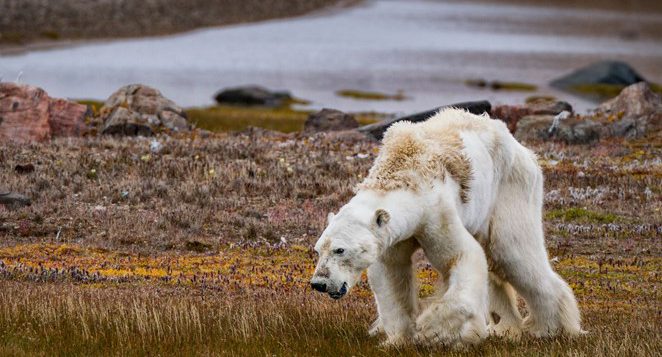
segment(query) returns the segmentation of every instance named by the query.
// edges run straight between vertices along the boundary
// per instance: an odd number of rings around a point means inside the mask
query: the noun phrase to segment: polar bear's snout
[[[328,269],[324,268],[318,270],[313,277],[310,283],[313,290],[324,293],[328,293],[330,297],[334,299],[338,299],[342,297],[347,293],[348,289],[348,285],[346,281],[338,282],[331,279],[328,273]]]

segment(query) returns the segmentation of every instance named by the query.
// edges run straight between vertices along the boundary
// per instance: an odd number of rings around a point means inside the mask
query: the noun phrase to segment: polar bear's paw
[[[428,307],[418,318],[416,322],[416,333],[414,338],[417,343],[422,344],[441,344],[456,348],[478,343],[487,336],[487,325],[475,316],[475,315],[460,307],[453,307],[447,304],[435,304]]]
[[[406,337],[402,336],[390,336],[380,343],[380,347],[386,349],[396,349],[404,346],[410,343],[410,342]]]
[[[512,341],[517,341],[521,338],[522,332],[521,326],[516,323],[509,323],[503,320],[496,324],[490,324],[488,327],[488,331],[490,335],[508,339]]]

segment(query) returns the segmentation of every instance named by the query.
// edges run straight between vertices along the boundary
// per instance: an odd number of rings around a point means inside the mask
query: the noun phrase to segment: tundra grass
[[[24,146],[5,144],[0,152],[0,178],[3,188],[30,196],[33,205],[13,210],[0,206],[0,355],[320,355],[472,355],[511,356],[551,355],[656,356],[661,349],[662,272],[662,180],[662,146],[655,142],[604,142],[588,147],[548,143],[532,144],[531,148],[538,153],[545,176],[545,233],[549,256],[556,270],[569,282],[578,300],[588,335],[577,338],[525,339],[515,342],[492,337],[477,347],[457,352],[440,347],[404,346],[397,350],[382,349],[379,337],[369,337],[366,332],[376,313],[366,278],[345,299],[334,301],[307,288],[316,258],[312,246],[324,227],[327,212],[335,211],[353,195],[352,189],[368,172],[379,145],[351,132],[306,135],[250,130],[237,133],[181,134],[174,137],[57,139],[50,142]],[[436,274],[422,257],[417,257],[417,275],[421,281],[420,296],[433,294]],[[15,169],[16,165],[31,163],[36,167],[30,174]],[[158,152],[150,149],[152,139],[162,143]]]
[[[312,111],[295,109],[287,106],[273,108],[267,107],[247,107],[222,105],[204,108],[192,108],[186,110],[190,120],[194,124],[199,128],[215,132],[230,131],[239,131],[244,130],[250,127],[255,127],[287,133],[302,131],[306,120]],[[364,125],[373,123],[378,121],[383,117],[378,114],[374,113],[358,113],[354,116],[360,124]]]

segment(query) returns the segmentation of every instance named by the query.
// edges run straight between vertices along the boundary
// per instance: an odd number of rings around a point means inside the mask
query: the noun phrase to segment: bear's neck
[[[356,204],[364,205],[368,212],[375,212],[379,209],[384,209],[389,213],[390,219],[388,223],[388,233],[383,242],[385,248],[390,247],[415,235],[421,226],[421,222],[425,216],[425,205],[424,200],[415,193],[408,190],[397,190],[384,192],[380,191],[366,190],[361,190],[357,194],[351,201]]]

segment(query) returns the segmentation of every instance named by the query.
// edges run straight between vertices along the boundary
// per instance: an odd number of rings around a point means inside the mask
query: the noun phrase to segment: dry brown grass
[[[556,144],[537,144],[532,147],[540,154],[546,177],[546,229],[548,247],[556,269],[574,287],[589,335],[571,340],[563,338],[540,340],[526,338],[516,344],[495,338],[465,352],[409,346],[397,351],[380,349],[378,339],[367,337],[366,330],[376,313],[365,280],[345,299],[336,302],[310,291],[307,284],[315,259],[311,246],[324,225],[324,217],[351,197],[353,186],[367,173],[378,145],[348,132],[307,137],[252,130],[243,133],[157,138],[164,146],[159,153],[149,152],[150,139],[87,138],[24,146],[3,145],[0,155],[0,182],[7,188],[31,196],[33,205],[15,210],[0,208],[0,355],[366,355],[427,355],[431,354],[515,356],[548,355],[658,355],[662,347],[662,283],[662,222],[662,147],[644,143],[604,143],[591,147],[572,147]],[[430,294],[435,274],[424,261],[418,262],[423,295]],[[13,167],[27,163],[35,164],[35,173],[19,174]]]

